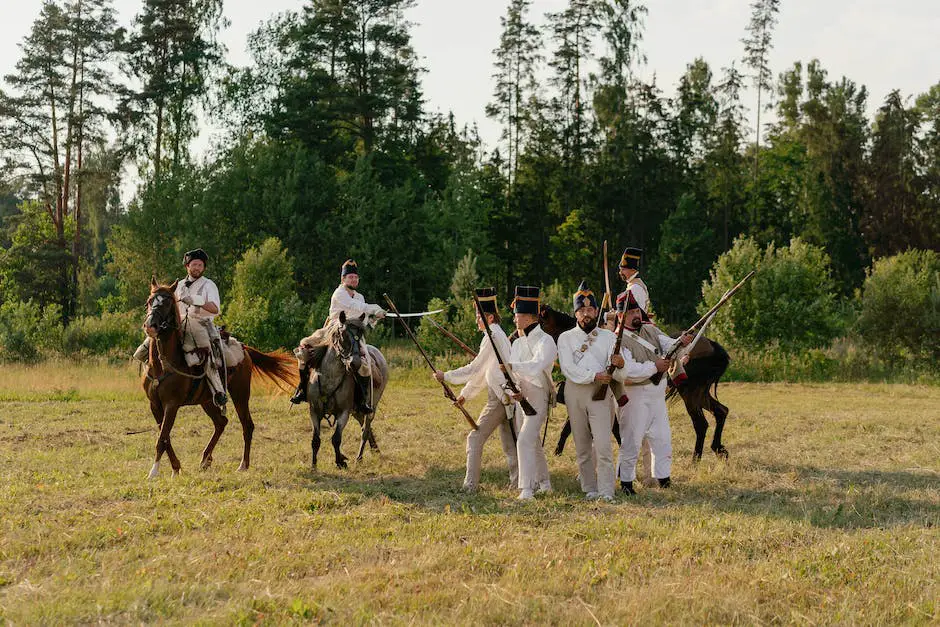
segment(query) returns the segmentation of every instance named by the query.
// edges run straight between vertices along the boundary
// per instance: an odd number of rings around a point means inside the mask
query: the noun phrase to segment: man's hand
[[[524,398],[523,394],[521,392],[517,393],[508,392],[509,397],[514,401],[517,402],[521,402]]]
[[[689,334],[685,333],[681,335],[679,339],[681,343],[685,346],[687,346],[692,342],[693,338],[694,337]]]
[[[616,368],[621,368],[624,366],[625,362],[621,355],[613,355],[611,358],[611,364]]]
[[[602,371],[595,374],[594,381],[601,384],[609,384],[612,380],[612,376],[607,374],[606,371]]]
[[[376,312],[373,313],[374,317],[378,319],[382,319],[386,316],[387,312],[383,309],[382,308],[378,308]]]
[[[500,363],[499,366],[500,371],[505,374],[506,373],[508,372],[507,367],[504,363]]]
[[[688,363],[690,359],[690,355],[686,354],[680,358],[680,362],[684,367]]]
[[[672,360],[668,359],[660,358],[654,362],[656,366],[658,372],[662,373],[670,369],[672,364]]]
[[[462,396],[458,396],[454,404],[460,407],[461,407],[465,404],[466,400],[464,396],[460,395]]]
[[[436,370],[432,375],[433,378],[442,383],[445,381],[445,375],[444,371]]]
[[[192,305],[193,303],[192,297],[188,294],[186,295],[180,299],[180,303],[181,302],[187,305]]]

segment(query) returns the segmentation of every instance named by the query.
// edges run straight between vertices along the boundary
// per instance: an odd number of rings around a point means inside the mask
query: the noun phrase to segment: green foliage
[[[0,361],[36,361],[45,353],[59,348],[62,340],[62,313],[59,304],[50,304],[43,307],[31,300],[23,301],[11,301],[0,304]]]
[[[20,204],[20,212],[7,219],[11,242],[9,248],[0,249],[0,301],[21,301],[32,300],[42,307],[52,303],[62,304],[68,300],[68,272],[72,258],[59,242],[55,227],[49,220],[45,210],[39,202],[31,201]],[[68,220],[66,236],[71,237],[74,232],[74,223]]]
[[[143,309],[139,310],[121,313],[104,313],[99,316],[86,316],[73,319],[63,331],[61,349],[62,353],[68,356],[89,355],[108,355],[128,357],[143,339],[141,328]]]
[[[568,289],[557,279],[541,291],[541,303],[546,305],[557,311],[569,313],[573,305],[573,297],[574,289]],[[600,297],[599,302],[604,297]],[[615,293],[614,298],[617,298]]]
[[[840,304],[835,295],[828,256],[819,248],[794,238],[788,246],[776,248],[771,244],[762,250],[751,238],[738,238],[730,251],[721,255],[712,268],[709,279],[702,287],[703,300],[698,309],[703,314],[752,269],[758,273],[739,290],[717,315],[710,327],[710,334],[730,347],[753,349],[775,346],[787,353],[826,346],[840,331],[842,324]]]
[[[276,238],[269,238],[258,247],[249,249],[235,267],[232,293],[230,303],[223,312],[223,317],[231,332],[243,341],[264,350],[295,345],[305,334],[305,323],[308,318],[307,308],[298,298],[293,277],[293,266],[287,252]]]
[[[922,250],[910,250],[900,254],[875,260],[861,291],[860,313],[856,323],[857,331],[878,354],[897,357],[905,353],[934,360],[940,359],[940,256],[936,251]]]

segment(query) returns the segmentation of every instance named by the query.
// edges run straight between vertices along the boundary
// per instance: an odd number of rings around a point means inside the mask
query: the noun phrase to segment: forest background
[[[358,259],[368,301],[388,291],[403,311],[446,306],[446,323],[473,343],[469,289],[478,284],[496,285],[506,304],[515,283],[543,285],[546,302],[565,310],[580,279],[602,291],[601,243],[610,239],[614,266],[624,245],[640,246],[658,322],[674,330],[689,323],[750,268],[759,274],[712,329],[733,351],[732,375],[745,379],[855,379],[935,381],[940,333],[940,83],[919,95],[891,91],[869,117],[869,92],[850,78],[830,76],[817,58],[774,69],[768,63],[782,0],[753,0],[750,23],[742,25],[741,57],[718,69],[693,58],[672,95],[642,76],[644,4],[631,0],[572,0],[534,25],[532,0],[508,0],[493,62],[492,97],[485,113],[502,128],[497,145],[485,146],[475,127],[430,111],[421,89],[422,63],[411,46],[410,0],[310,0],[301,10],[275,15],[249,37],[250,65],[231,67],[218,37],[226,22],[223,0],[144,0],[130,23],[119,23],[111,0],[45,0],[21,44],[19,61],[0,86],[0,360],[34,361],[53,355],[126,354],[136,343],[151,274],[168,282],[182,274],[181,252],[200,246],[210,254],[209,273],[223,293],[223,320],[239,337],[263,348],[291,345],[322,322],[344,258]],[[223,130],[211,151],[196,156],[192,146],[205,119]],[[422,339],[438,354],[449,347],[423,324]],[[379,343],[391,334],[388,324],[374,336]]]

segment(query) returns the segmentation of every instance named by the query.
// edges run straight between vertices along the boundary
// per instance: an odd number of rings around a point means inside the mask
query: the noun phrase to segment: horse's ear
[[[151,275],[151,288],[155,290],[158,286],[157,279],[156,281],[155,275]]]
[[[339,315],[339,320],[340,324],[345,324],[346,322],[346,316],[345,311],[341,311]]]
[[[176,279],[169,287],[170,291],[175,293],[177,287],[180,279]]]
[[[366,317],[366,314],[364,313],[360,315],[359,320],[361,321],[365,321]]]

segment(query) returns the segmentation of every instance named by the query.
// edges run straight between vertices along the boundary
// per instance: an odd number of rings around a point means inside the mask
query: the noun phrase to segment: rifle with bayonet
[[[697,335],[701,333],[714,316],[717,311],[728,302],[733,295],[756,273],[752,270],[737,284],[726,292],[711,309],[683,333],[689,335]],[[673,359],[678,352],[684,347],[680,342],[676,342],[664,356],[664,359]],[[655,385],[660,382],[664,373],[658,372],[650,377],[650,381]]]
[[[486,333],[490,341],[496,357],[506,380],[506,386],[513,394],[522,394],[510,375],[505,369],[505,363],[499,351],[492,334],[487,317],[477,296],[474,293],[473,298],[480,316],[483,322]],[[525,397],[519,402],[525,414],[532,417],[538,413]]]
[[[606,320],[606,312],[614,308],[613,296],[610,285],[608,258],[608,249],[607,240],[605,240],[603,246],[603,262],[604,266],[605,292],[601,305],[598,318],[598,323],[605,326]]]
[[[438,371],[419,343],[416,337],[401,315],[398,311],[395,305],[387,294],[382,294],[390,308],[401,322],[405,330],[416,346],[433,373]],[[467,421],[474,430],[478,430],[478,426],[473,418],[461,404],[457,402],[457,398],[446,382],[440,381],[443,391],[445,397],[452,401],[453,405],[459,409]]]

